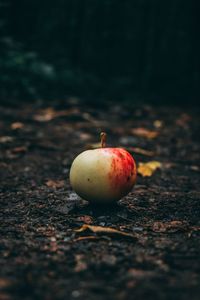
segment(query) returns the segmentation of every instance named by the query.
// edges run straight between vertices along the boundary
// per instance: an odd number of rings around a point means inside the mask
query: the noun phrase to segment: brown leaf
[[[150,156],[151,157],[155,155],[156,154],[152,151],[146,150],[141,148],[135,147],[134,147],[125,148],[129,151],[130,151],[134,152],[138,154],[141,154],[146,156]]]
[[[43,110],[42,110],[37,114],[33,116],[33,119],[40,122],[46,122],[52,120],[54,117],[55,119],[56,114],[55,110],[52,108],[48,108]]]
[[[91,139],[92,137],[92,135],[88,133],[84,132],[80,132],[79,135],[80,139],[83,141],[87,141]]]
[[[11,142],[15,139],[14,138],[10,136],[1,136],[0,139],[0,143],[4,143]]]
[[[119,235],[135,239],[136,237],[135,235],[128,233],[112,228],[108,227],[96,226],[85,224],[82,227],[74,231],[79,232],[83,232],[87,230],[88,230],[94,233],[99,233],[115,235]]]
[[[39,111],[38,113],[33,116],[33,119],[40,122],[47,122],[52,120],[58,117],[64,116],[68,116],[70,115],[79,113],[79,110],[76,108],[71,109],[67,110],[59,111],[55,111],[54,108],[49,107],[49,108],[44,109]]]
[[[65,182],[63,181],[65,180],[50,180],[52,179],[49,180],[45,183],[48,187],[53,188],[60,188],[64,187]]]
[[[199,166],[194,165],[190,166],[190,168],[191,170],[199,172],[200,170]]]
[[[143,177],[147,177],[152,176],[152,175],[156,170],[157,169],[161,168],[162,166],[162,164],[160,162],[156,161],[149,161],[151,162],[143,163],[139,163],[138,170],[137,169],[138,174],[142,175]]]
[[[6,157],[10,159],[14,159],[18,158],[18,157],[26,152],[27,152],[28,148],[25,146],[20,146],[18,147],[17,147],[10,149],[6,151]]]
[[[153,139],[157,137],[159,134],[159,132],[151,130],[146,129],[141,127],[137,128],[133,128],[131,131],[131,133],[137,136],[144,137],[149,139]]]
[[[21,153],[25,153],[27,151],[27,147],[25,146],[18,146],[20,147],[16,147],[11,150],[12,153],[16,154]]]
[[[14,130],[20,129],[24,127],[24,124],[20,122],[15,122],[11,124],[11,129]]]
[[[191,230],[194,231],[198,231],[196,232],[200,231],[200,226],[191,226]]]

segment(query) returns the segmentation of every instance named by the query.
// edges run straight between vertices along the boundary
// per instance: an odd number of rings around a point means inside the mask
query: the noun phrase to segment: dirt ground
[[[199,234],[200,226],[200,187],[199,183],[200,165],[199,122],[199,111],[195,108],[168,106],[135,105],[128,103],[120,104],[109,102],[97,106],[83,104],[76,99],[71,98],[68,102],[64,101],[29,104],[5,105],[0,107],[0,168],[1,174],[0,199],[0,300],[39,299],[43,300],[72,299],[96,300],[107,299],[117,300],[130,299],[182,299],[199,299],[200,287],[200,262],[199,258],[200,244]],[[69,184],[69,170],[74,157],[87,148],[94,148],[99,141],[99,134],[102,130],[107,132],[109,146],[120,146],[128,149],[135,158],[138,164],[142,162],[157,161],[161,163],[161,167],[148,177],[138,174],[137,182],[132,192],[117,204],[97,207],[90,205],[76,196]],[[122,234],[114,234],[104,231],[97,233],[89,231],[75,232],[84,224],[118,229]],[[130,236],[122,235],[129,232]]]

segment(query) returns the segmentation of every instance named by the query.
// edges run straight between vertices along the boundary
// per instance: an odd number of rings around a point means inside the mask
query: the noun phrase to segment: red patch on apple
[[[108,175],[112,186],[116,189],[122,190],[125,195],[132,187],[136,179],[136,165],[134,160],[130,153],[129,154],[126,150],[119,148],[106,148],[103,150],[110,153],[113,157],[111,165],[111,170]]]

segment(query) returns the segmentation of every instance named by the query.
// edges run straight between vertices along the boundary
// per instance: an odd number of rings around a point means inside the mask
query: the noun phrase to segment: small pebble
[[[75,290],[73,291],[72,292],[72,297],[77,298],[80,296],[80,292],[76,290]]]

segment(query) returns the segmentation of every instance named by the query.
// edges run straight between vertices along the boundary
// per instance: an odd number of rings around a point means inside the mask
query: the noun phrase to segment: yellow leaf
[[[160,129],[162,126],[163,128],[163,122],[160,120],[155,120],[153,124],[155,128]]]
[[[85,224],[82,227],[74,231],[79,232],[83,232],[87,230],[88,230],[94,233],[99,233],[115,235],[120,235],[132,238],[136,238],[136,236],[130,233],[128,233],[112,228],[108,227],[96,226]]]
[[[143,163],[139,163],[138,172],[138,173],[144,177],[148,177],[152,176],[152,175],[156,170],[157,169],[161,168],[162,164],[160,162],[156,161],[149,161],[151,162]]]

